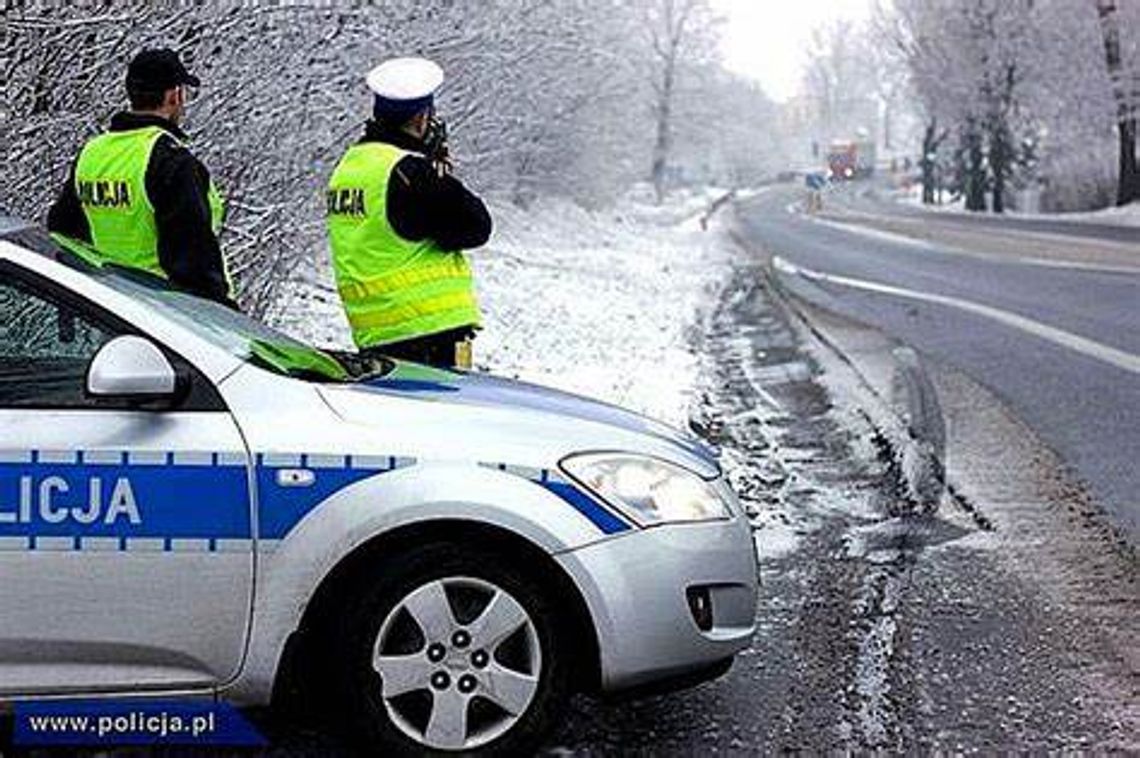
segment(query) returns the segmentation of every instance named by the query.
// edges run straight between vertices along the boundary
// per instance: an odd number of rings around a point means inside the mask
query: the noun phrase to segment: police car
[[[747,522],[708,448],[688,436],[618,408],[514,381],[316,350],[243,316],[120,269],[93,266],[57,246],[41,229],[0,217],[0,703],[37,697],[206,694],[240,705],[263,704],[290,688],[314,691],[359,739],[379,750],[512,751],[535,745],[575,691],[597,693],[688,684],[722,673],[753,635],[757,585],[754,552]]]

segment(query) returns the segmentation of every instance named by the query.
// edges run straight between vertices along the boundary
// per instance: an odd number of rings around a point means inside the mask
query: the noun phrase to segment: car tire
[[[333,686],[352,737],[367,752],[379,754],[432,754],[517,755],[534,751],[564,708],[570,692],[571,670],[558,602],[532,569],[512,565],[501,553],[441,541],[388,557],[357,584],[341,606],[329,656]]]

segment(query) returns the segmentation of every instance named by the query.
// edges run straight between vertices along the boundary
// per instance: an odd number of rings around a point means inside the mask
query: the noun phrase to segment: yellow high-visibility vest
[[[334,170],[326,193],[327,225],[337,286],[358,348],[372,347],[468,326],[478,326],[481,321],[470,264],[462,252],[444,250],[431,240],[412,241],[401,238],[389,222],[387,211],[388,182],[398,162],[410,153],[387,143],[366,142],[351,146]]]
[[[143,270],[166,277],[159,260],[157,226],[153,205],[146,191],[146,172],[154,146],[163,135],[176,139],[157,125],[143,128],[105,133],[88,141],[80,153],[75,172],[75,190],[90,228],[92,248],[107,262]],[[207,191],[214,234],[220,233],[225,206],[212,180]]]

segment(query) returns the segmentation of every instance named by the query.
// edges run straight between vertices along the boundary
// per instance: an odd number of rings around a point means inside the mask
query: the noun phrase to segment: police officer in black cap
[[[126,85],[131,109],[112,116],[109,131],[86,142],[48,218],[49,231],[84,244],[72,247],[99,261],[144,271],[168,281],[180,289],[236,308],[218,239],[223,213],[222,199],[203,164],[187,149],[188,136],[178,127],[192,88],[201,85],[197,77],[189,73],[174,50],[150,49],[139,52],[128,66]]]

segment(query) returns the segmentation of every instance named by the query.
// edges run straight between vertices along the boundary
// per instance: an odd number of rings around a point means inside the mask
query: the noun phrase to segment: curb
[[[904,485],[913,510],[922,513],[931,513],[937,509],[944,492],[957,500],[961,499],[947,481],[945,462],[946,441],[945,422],[935,389],[917,352],[911,347],[884,335],[879,330],[830,311],[796,292],[783,281],[768,256],[764,270],[765,282],[770,292],[832,355],[849,368],[876,407],[860,409],[887,448]],[[886,344],[875,349],[874,356],[891,367],[888,374],[871,370],[866,355],[844,344],[844,338],[823,324],[825,313],[837,320],[853,324],[867,331],[881,335]],[[960,502],[983,529],[993,527],[967,503]]]

